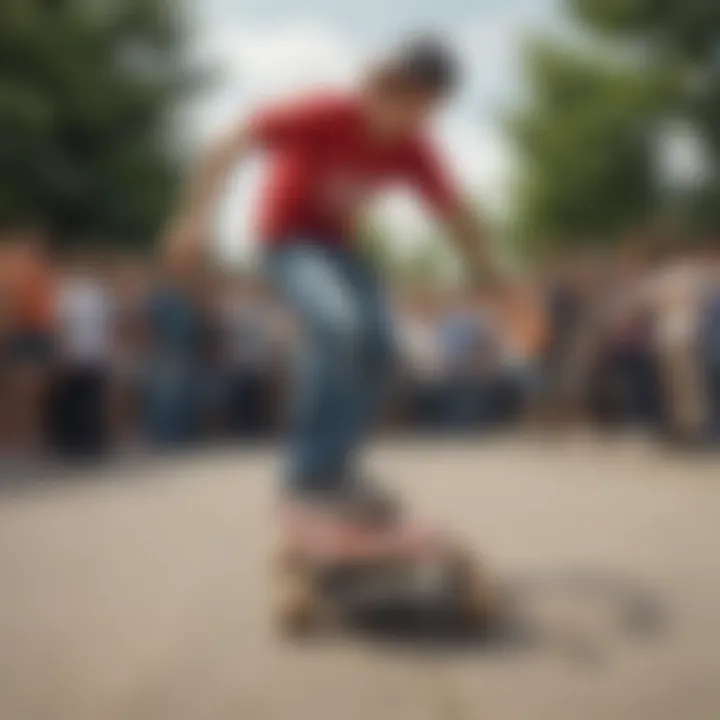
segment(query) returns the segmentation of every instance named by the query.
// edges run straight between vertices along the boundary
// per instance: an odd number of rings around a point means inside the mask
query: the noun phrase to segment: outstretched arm
[[[337,112],[334,101],[319,97],[315,98],[303,98],[266,107],[257,112],[212,146],[199,162],[187,186],[179,209],[171,225],[166,241],[171,252],[193,253],[202,248],[203,240],[225,185],[232,171],[255,149],[273,150],[296,146],[301,148],[309,142],[317,142],[334,120]]]
[[[213,214],[219,202],[222,193],[231,173],[245,158],[254,146],[253,134],[247,124],[241,124],[210,147],[202,157],[192,173],[183,193],[179,208],[171,222],[164,241],[164,250],[171,254],[195,255],[201,252]]]
[[[502,272],[487,230],[479,214],[471,205],[463,199],[461,192],[446,170],[444,164],[428,143],[419,143],[411,157],[410,170],[412,180],[429,206],[433,208],[449,232],[450,238],[459,254],[465,273],[473,284],[498,284],[502,278]]]
[[[493,247],[487,230],[478,213],[464,203],[458,203],[456,207],[445,215],[445,223],[463,264],[465,273],[473,284],[495,286],[502,282],[504,274],[500,266],[495,248]]]

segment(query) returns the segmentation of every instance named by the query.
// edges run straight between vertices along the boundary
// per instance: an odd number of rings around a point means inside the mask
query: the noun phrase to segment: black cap
[[[418,87],[439,95],[448,95],[457,87],[460,77],[460,68],[458,60],[453,51],[438,37],[430,35],[422,35],[414,37],[403,43],[389,59],[388,65],[397,73],[414,85]]]

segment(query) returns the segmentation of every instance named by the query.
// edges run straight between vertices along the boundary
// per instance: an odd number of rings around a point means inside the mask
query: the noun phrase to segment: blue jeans
[[[352,473],[350,465],[383,399],[393,365],[394,341],[389,309],[384,295],[374,275],[359,257],[347,250],[306,243],[295,243],[269,250],[266,260],[266,270],[269,278],[284,300],[295,313],[303,331],[303,343],[298,359],[289,473],[289,482],[292,489],[300,491],[333,491]]]
[[[708,359],[706,370],[708,404],[709,408],[708,428],[711,439],[713,443],[720,444],[720,360],[716,359]]]
[[[459,431],[474,429],[492,420],[492,412],[491,381],[465,376],[461,373],[457,373],[446,379],[442,386],[442,402],[441,406],[443,425],[446,429]]]
[[[202,400],[202,375],[192,360],[172,357],[157,357],[152,360],[144,378],[143,407],[145,431],[149,440],[154,444],[171,447],[179,447],[196,439],[199,430]]]

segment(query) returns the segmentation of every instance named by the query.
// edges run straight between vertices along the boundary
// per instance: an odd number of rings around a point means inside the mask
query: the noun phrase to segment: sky
[[[213,78],[182,115],[191,143],[200,146],[268,100],[306,87],[351,85],[365,59],[381,53],[409,34],[426,31],[441,32],[458,51],[465,75],[462,91],[433,128],[440,146],[445,149],[449,165],[465,188],[493,211],[501,213],[506,208],[513,167],[512,148],[502,134],[501,114],[522,96],[522,46],[528,34],[550,32],[558,21],[555,0],[205,0],[191,4],[192,49],[195,60],[214,69]],[[253,251],[252,210],[263,169],[260,159],[241,169],[234,178],[217,218],[221,254],[229,260],[246,256]],[[409,242],[431,227],[429,217],[411,196],[396,192],[373,209],[385,225]]]

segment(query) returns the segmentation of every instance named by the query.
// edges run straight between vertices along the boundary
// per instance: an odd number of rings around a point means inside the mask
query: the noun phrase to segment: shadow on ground
[[[670,616],[658,593],[636,581],[613,572],[602,570],[571,569],[556,572],[511,578],[505,582],[498,615],[486,627],[472,630],[462,624],[456,616],[400,610],[377,611],[354,619],[352,631],[364,640],[420,652],[445,653],[481,653],[490,655],[552,653],[585,665],[601,665],[625,645],[655,641],[667,635],[670,628]]]

